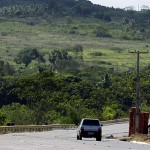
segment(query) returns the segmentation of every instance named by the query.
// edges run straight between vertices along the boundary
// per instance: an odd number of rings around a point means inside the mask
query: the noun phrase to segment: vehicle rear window
[[[98,120],[84,120],[83,123],[83,125],[88,125],[99,126],[100,125]]]

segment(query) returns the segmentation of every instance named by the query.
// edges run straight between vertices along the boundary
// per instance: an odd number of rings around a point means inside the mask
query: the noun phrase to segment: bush
[[[9,34],[6,32],[1,32],[1,36],[7,36]]]
[[[0,125],[5,125],[6,119],[5,113],[4,115],[1,111],[0,113]]]
[[[27,106],[18,104],[19,103],[12,103],[11,105],[3,106],[1,109],[0,119],[1,118],[0,124],[5,124],[5,125],[9,122],[13,122],[18,125],[24,125],[33,124],[33,119],[32,112]]]
[[[97,26],[93,32],[94,33],[96,37],[111,37],[110,32],[109,34],[109,30],[102,26],[98,26],[98,28]]]
[[[102,56],[104,54],[101,52],[93,52],[95,53],[91,53],[90,55],[95,56]]]
[[[118,114],[121,114],[119,112],[121,111],[118,109],[118,105],[116,104],[112,104],[108,106],[109,105],[107,105],[103,107],[103,111],[102,116],[104,120],[111,120],[116,118],[117,116],[118,118]]]

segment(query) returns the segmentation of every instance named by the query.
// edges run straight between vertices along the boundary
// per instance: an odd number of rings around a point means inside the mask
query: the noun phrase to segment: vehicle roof
[[[81,120],[100,120],[98,119],[93,118],[95,119],[92,118],[84,118]]]

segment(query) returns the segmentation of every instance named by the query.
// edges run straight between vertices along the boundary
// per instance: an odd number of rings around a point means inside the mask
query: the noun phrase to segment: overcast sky
[[[142,5],[144,5],[149,6],[150,9],[150,1],[150,0],[90,0],[91,2],[95,4],[99,4],[105,6],[112,7],[113,6],[115,8],[124,8],[128,6],[135,6],[133,7],[137,10],[139,6],[140,9]]]

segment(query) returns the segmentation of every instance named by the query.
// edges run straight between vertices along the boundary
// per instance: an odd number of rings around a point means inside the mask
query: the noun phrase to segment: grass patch
[[[0,23],[0,41],[1,59],[7,61],[12,64],[16,64],[12,61],[19,51],[26,47],[35,47],[41,51],[42,53],[47,54],[52,50],[56,48],[65,48],[74,46],[75,44],[79,44],[83,46],[83,53],[84,61],[88,63],[96,63],[99,65],[108,67],[111,66],[122,68],[126,67],[128,68],[135,67],[136,61],[136,55],[128,53],[129,49],[131,51],[137,50],[141,51],[145,51],[150,50],[149,45],[149,41],[131,41],[109,38],[99,38],[95,37],[92,33],[94,28],[100,24],[105,26],[106,24],[98,20],[94,19],[91,22],[91,19],[76,18],[72,18],[72,24],[67,24],[67,18],[54,18],[56,19],[50,17],[46,20],[39,18],[37,18],[33,25],[30,24],[32,18],[21,19],[19,20],[3,19]],[[144,55],[140,54],[140,65],[143,67],[150,65],[150,53]],[[70,30],[75,30],[76,34],[69,34]],[[111,29],[112,24],[107,24],[108,28]]]

